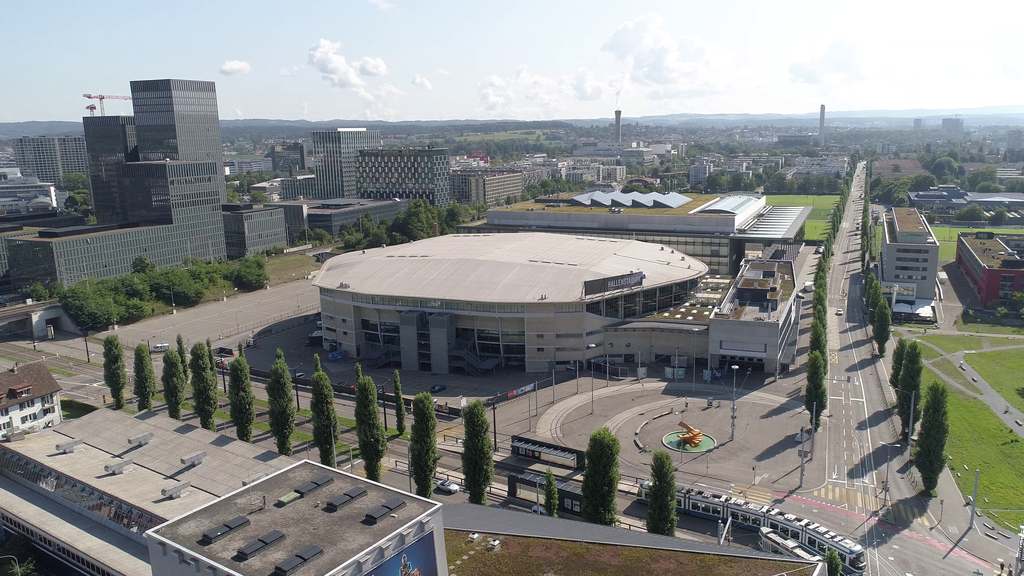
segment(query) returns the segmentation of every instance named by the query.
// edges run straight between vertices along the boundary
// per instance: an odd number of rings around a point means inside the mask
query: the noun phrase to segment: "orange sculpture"
[[[703,433],[699,430],[691,427],[681,420],[678,425],[686,431],[685,433],[677,434],[677,437],[684,443],[691,447],[695,447],[699,446],[703,439]]]

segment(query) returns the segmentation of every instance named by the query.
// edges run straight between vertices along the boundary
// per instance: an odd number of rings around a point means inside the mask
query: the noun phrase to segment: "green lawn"
[[[1024,523],[1024,468],[1018,464],[1024,461],[1024,442],[997,417],[982,401],[954,388],[949,388],[949,418],[950,430],[945,452],[953,458],[947,462],[958,487],[966,498],[973,492],[974,469],[980,469],[978,500],[979,509],[1016,510],[1020,512],[996,512],[1000,523],[1010,522],[1014,526]],[[926,367],[922,379],[922,387],[936,379],[936,374]]]
[[[1011,345],[1017,342],[1002,338],[992,338],[962,335],[964,336],[942,335],[929,335],[919,337],[918,339],[932,344],[947,353],[952,354],[960,351],[981,350],[987,348]]]
[[[939,260],[955,260],[957,236],[958,232],[977,232],[986,231],[1001,232],[1005,233],[1014,230],[1009,228],[968,228],[937,226],[932,226],[933,233],[940,244],[939,253]]]
[[[940,352],[929,346],[925,345],[921,345],[920,348],[923,360],[928,361],[934,360],[939,358],[943,355]]]
[[[270,285],[273,286],[286,282],[303,278],[311,272],[320,268],[321,264],[317,263],[312,257],[304,254],[290,254],[292,255],[279,256],[271,258],[267,261],[266,268],[266,272],[270,280]]]
[[[1019,335],[1024,334],[1024,327],[1014,326],[1008,326],[997,324],[993,324],[985,322],[976,322],[964,323],[959,318],[956,322],[956,327],[958,331],[968,333],[985,333],[998,334]]]
[[[946,358],[941,358],[932,362],[931,367],[936,370],[938,370],[964,388],[978,394],[982,393],[981,389],[969,380],[959,368],[950,360]]]
[[[805,240],[824,240],[829,229],[829,223],[826,221],[810,220],[810,219],[805,222]]]
[[[840,197],[836,195],[766,195],[766,201],[768,205],[777,206],[811,206],[812,210],[805,224],[805,239],[813,241],[818,240],[824,240],[828,227],[828,220],[830,212],[838,202]]]
[[[64,420],[79,418],[80,417],[91,412],[95,411],[97,407],[75,400],[65,398],[61,398],[62,415]]]
[[[1019,410],[1024,410],[1024,383],[1019,375],[1024,371],[1024,351],[1016,349],[1002,351],[982,352],[966,355],[966,360],[978,373],[994,389],[1009,403]]]

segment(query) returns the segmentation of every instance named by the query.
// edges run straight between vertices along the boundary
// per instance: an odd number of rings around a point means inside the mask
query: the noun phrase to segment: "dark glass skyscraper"
[[[83,124],[88,155],[89,176],[92,195],[92,206],[100,223],[110,223],[124,221],[124,216],[121,211],[117,187],[117,167],[127,162],[139,161],[136,139],[134,117],[130,116],[102,116],[100,117],[83,117]]]

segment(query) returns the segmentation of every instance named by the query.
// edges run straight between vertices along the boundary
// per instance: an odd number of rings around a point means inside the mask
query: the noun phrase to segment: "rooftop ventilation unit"
[[[262,552],[272,545],[281,541],[286,537],[283,533],[277,530],[272,530],[263,536],[245,545],[237,550],[238,557],[243,561],[247,560]]]
[[[221,539],[229,534],[250,524],[250,520],[243,516],[238,516],[214,528],[208,530],[203,533],[200,543],[204,545],[209,545]]]
[[[137,436],[127,438],[129,446],[143,446],[149,444],[154,436],[153,432],[148,432]]]
[[[317,546],[309,546],[299,551],[293,556],[282,561],[275,565],[273,576],[287,576],[300,569],[300,568],[323,554],[323,549]]]
[[[379,506],[369,511],[365,516],[364,521],[374,526],[380,519],[406,506],[406,502],[402,498],[395,497],[386,501]]]
[[[200,451],[185,456],[180,458],[180,464],[187,466],[195,466],[201,464],[207,455],[205,451]]]
[[[357,486],[350,489],[344,493],[327,501],[325,508],[330,511],[335,511],[347,505],[353,501],[362,497],[366,496],[367,492],[365,488],[361,486]]]
[[[118,475],[123,474],[126,467],[133,464],[133,459],[126,459],[119,462],[108,464],[104,466],[104,471],[111,474]]]
[[[322,474],[303,484],[293,490],[293,492],[298,494],[301,498],[319,488],[329,484],[334,481],[333,477],[327,474]]]
[[[171,487],[162,489],[160,494],[163,496],[172,499],[177,499],[181,497],[184,490],[188,489],[190,486],[190,482],[186,481],[177,484]]]
[[[84,439],[76,439],[61,444],[57,444],[55,447],[56,450],[65,454],[70,454],[74,452],[76,447],[84,443]]]

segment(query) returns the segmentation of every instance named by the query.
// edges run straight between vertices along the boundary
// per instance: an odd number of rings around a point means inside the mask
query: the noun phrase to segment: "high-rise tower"
[[[358,196],[358,188],[356,168],[356,162],[360,150],[369,149],[381,149],[382,143],[379,130],[368,130],[364,128],[339,128],[334,130],[312,131],[312,138],[316,164],[314,169],[316,177],[312,196],[317,199],[346,198],[354,198]]]
[[[124,217],[119,208],[117,185],[117,167],[126,162],[138,161],[138,150],[133,116],[92,116],[82,118],[88,155],[89,175],[93,209],[100,223],[110,223],[122,221]]]
[[[621,120],[621,110],[615,109],[615,131],[614,135],[616,143],[621,143],[622,139]]]
[[[825,106],[823,103],[820,108],[819,129],[819,146],[824,149],[825,145]]]

